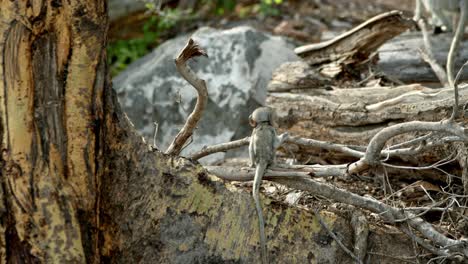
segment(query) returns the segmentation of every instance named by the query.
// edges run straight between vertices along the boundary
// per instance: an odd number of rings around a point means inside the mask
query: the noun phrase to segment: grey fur
[[[284,133],[278,137],[274,125],[274,109],[267,107],[260,107],[253,112],[249,119],[252,126],[254,126],[251,137],[249,147],[250,163],[251,167],[256,166],[255,176],[252,193],[255,203],[259,221],[259,226],[262,263],[267,264],[268,260],[266,244],[266,238],[264,228],[264,223],[263,214],[260,202],[259,194],[259,190],[264,173],[267,167],[275,164],[276,160],[276,156],[275,151],[284,141],[288,137],[288,133]]]

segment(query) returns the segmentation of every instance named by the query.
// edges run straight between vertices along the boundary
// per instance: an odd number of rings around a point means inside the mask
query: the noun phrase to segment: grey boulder
[[[225,142],[247,136],[251,132],[248,122],[248,116],[255,108],[265,103],[268,83],[274,70],[284,62],[299,60],[293,51],[294,46],[281,38],[258,31],[250,27],[243,26],[227,30],[218,30],[210,28],[201,28],[191,36],[208,54],[209,58],[200,57],[188,63],[198,76],[206,81],[209,97],[203,118],[194,132],[192,142],[183,150],[182,155],[187,155],[208,145]],[[174,59],[187,42],[189,36],[182,36],[164,43],[149,54],[132,64],[112,81],[121,105],[134,125],[151,144],[154,131],[153,122],[157,122],[159,126],[157,145],[161,150],[165,150],[183,125],[196,103],[196,91],[178,73],[175,67]],[[224,158],[224,153],[205,157],[204,161],[209,163]]]

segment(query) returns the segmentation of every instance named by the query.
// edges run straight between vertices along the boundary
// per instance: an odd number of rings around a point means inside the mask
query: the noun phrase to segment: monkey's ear
[[[249,123],[252,127],[256,127],[256,123],[253,119],[251,114],[249,117]]]
[[[270,125],[275,126],[277,125],[276,119],[277,119],[276,113],[274,109],[272,107],[271,110],[269,113],[269,117]]]

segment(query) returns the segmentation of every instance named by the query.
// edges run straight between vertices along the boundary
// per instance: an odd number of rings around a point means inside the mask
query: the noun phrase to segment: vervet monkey
[[[446,27],[447,31],[451,31],[453,28],[446,14],[456,12],[460,13],[455,33],[449,51],[447,61],[447,76],[450,88],[451,87],[455,89],[455,96],[456,104],[459,97],[455,88],[454,78],[454,63],[455,55],[458,51],[460,43],[463,37],[465,29],[468,12],[468,0],[416,0],[415,20],[419,20],[421,16],[421,1],[425,8],[432,14],[434,26],[439,26],[441,25]]]
[[[274,125],[274,109],[267,107],[259,107],[250,115],[249,120],[250,125],[254,128],[250,140],[249,148],[250,164],[251,167],[256,166],[253,188],[252,193],[255,203],[259,221],[259,226],[262,264],[268,264],[268,259],[266,245],[266,238],[264,228],[264,220],[259,195],[259,190],[263,175],[267,167],[275,164],[276,158],[275,150],[288,138],[288,133],[284,133],[278,137]]]

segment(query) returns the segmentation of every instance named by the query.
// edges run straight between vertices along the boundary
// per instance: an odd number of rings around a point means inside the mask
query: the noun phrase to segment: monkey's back
[[[263,161],[269,165],[274,162],[275,154],[274,143],[276,135],[276,131],[275,128],[268,124],[259,124],[254,130],[252,134],[253,145],[253,149],[255,157],[255,162],[258,164]]]

